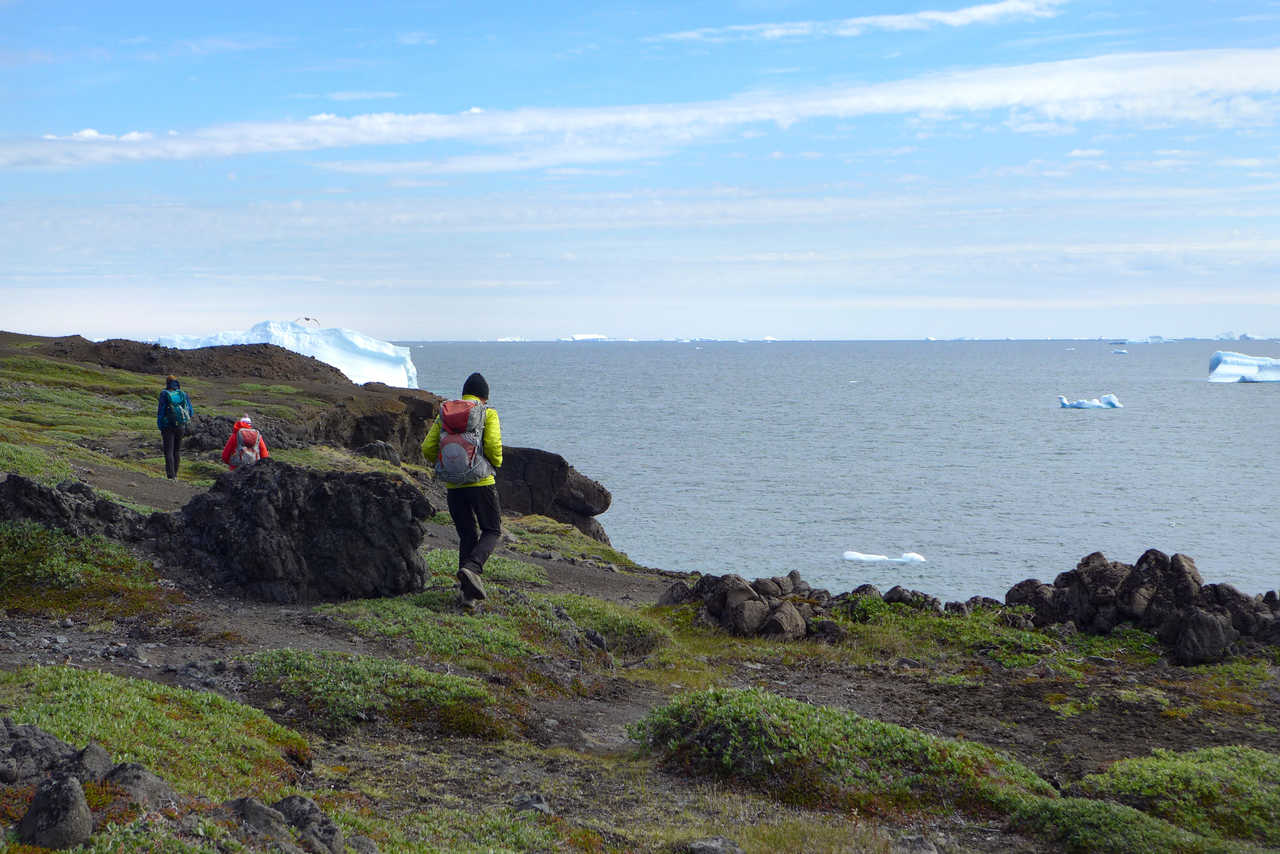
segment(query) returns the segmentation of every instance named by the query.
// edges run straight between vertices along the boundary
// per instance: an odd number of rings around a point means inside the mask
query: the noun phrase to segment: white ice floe
[[[1061,408],[1084,409],[1114,409],[1123,407],[1114,394],[1107,394],[1099,398],[1068,401],[1066,397],[1059,395],[1058,401]]]
[[[397,346],[350,329],[338,328],[320,329],[310,325],[316,321],[306,318],[311,323],[264,321],[245,331],[230,331],[207,336],[176,335],[157,338],[153,342],[164,346],[182,349],[227,345],[269,343],[305,355],[311,356],[338,369],[355,383],[380,382],[393,387],[417,388],[417,373],[408,348]]]
[[[1128,354],[1128,349],[1113,349],[1111,354]]]
[[[842,554],[844,559],[849,561],[870,562],[881,562],[898,564],[917,563],[923,563],[927,560],[920,554],[912,552],[903,553],[900,557],[894,558],[877,554],[866,554],[855,551],[846,551]]]
[[[1208,382],[1280,382],[1280,359],[1265,357],[1252,356],[1232,351],[1216,351],[1210,359]]]

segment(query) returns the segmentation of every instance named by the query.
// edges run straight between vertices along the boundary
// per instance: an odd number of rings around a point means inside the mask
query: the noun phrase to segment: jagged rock
[[[104,778],[105,782],[116,786],[128,793],[133,802],[143,806],[154,807],[161,807],[177,801],[177,795],[165,781],[140,764],[134,763],[122,763],[114,766]]]
[[[660,606],[676,606],[697,600],[698,596],[687,584],[678,580],[673,582],[659,598],[656,604]]]
[[[356,454],[372,458],[381,459],[396,466],[401,465],[401,457],[397,450],[385,441],[378,440],[362,446],[356,449]]]
[[[727,628],[736,635],[743,636],[753,636],[761,631],[770,615],[770,607],[759,599],[746,599],[736,603],[722,618],[722,624],[727,623]]]
[[[62,775],[74,776],[82,782],[99,782],[105,778],[113,767],[114,761],[104,748],[96,743],[91,742],[83,749],[61,763],[55,773]]]
[[[93,828],[92,816],[79,780],[73,776],[49,777],[39,785],[27,811],[17,825],[18,840],[28,845],[52,849],[74,848],[87,842],[90,838]]]
[[[145,516],[97,495],[90,486],[82,482],[69,480],[50,488],[15,473],[0,481],[0,521],[32,520],[53,528],[59,528],[74,536],[102,535],[113,539],[130,541],[140,538],[145,525]]]
[[[804,619],[794,605],[788,600],[784,600],[779,606],[771,611],[760,631],[761,635],[788,640],[796,640],[806,637],[807,627]]]
[[[579,473],[560,455],[536,449],[503,446],[503,465],[498,471],[496,479],[502,508],[519,513],[543,515],[574,526],[587,535],[607,544],[609,540],[602,527],[593,517],[606,511],[611,503],[611,494],[604,486]]]
[[[1280,641],[1276,612],[1271,607],[1277,596],[1249,596],[1228,584],[1204,584],[1192,558],[1179,553],[1171,557],[1150,548],[1132,566],[1108,560],[1100,553],[1092,553],[1080,561],[1075,570],[1060,574],[1052,587],[1031,578],[1018,583],[1006,594],[1006,604],[1030,606],[1035,627],[1066,626],[1091,633],[1107,633],[1126,620],[1152,632],[1169,648],[1174,662],[1185,664],[1218,662],[1229,654],[1232,644],[1243,637],[1267,644]]]
[[[768,578],[759,578],[751,582],[751,587],[761,596],[765,598],[776,598],[784,595],[780,586],[775,580]]]
[[[291,795],[272,805],[291,825],[297,829],[304,844],[319,854],[343,854],[346,844],[342,831],[311,799],[298,795]]]
[[[895,586],[885,593],[883,598],[886,603],[897,604],[904,604],[919,610],[941,612],[942,608],[940,601],[936,598],[920,591],[909,590],[900,586]]]
[[[424,538],[426,520],[435,510],[417,488],[382,474],[310,471],[267,458],[254,465],[220,476],[208,493],[194,497],[182,510],[180,548],[172,559],[190,562],[193,554],[201,570],[222,585],[238,587],[252,597],[283,603],[393,596],[421,589],[428,572],[416,550]]]
[[[223,803],[223,807],[234,820],[238,822],[251,838],[268,842],[287,854],[301,854],[300,849],[293,845],[288,823],[281,812],[252,797],[243,797]]]
[[[1193,606],[1179,621],[1176,639],[1173,644],[1173,656],[1175,663],[1186,665],[1204,664],[1220,661],[1225,657],[1231,644],[1239,638],[1239,633],[1233,628],[1229,614],[1212,612]]]
[[[537,811],[549,816],[556,814],[542,793],[532,792],[518,794],[513,798],[512,806],[517,812],[524,811]]]
[[[309,434],[312,441],[355,449],[379,441],[386,442],[397,450],[402,460],[415,463],[422,463],[421,445],[439,410],[441,398],[428,392],[415,389],[395,389],[380,383],[365,383],[363,393],[345,398],[330,407],[310,426]]]
[[[32,725],[16,725],[10,718],[4,718],[0,725],[0,783],[11,786],[23,786],[36,783],[62,764],[72,762],[78,754],[75,748],[52,735]]]
[[[883,599],[881,592],[876,586],[868,583],[864,583],[850,591],[850,595],[854,597],[873,596],[877,598]]]

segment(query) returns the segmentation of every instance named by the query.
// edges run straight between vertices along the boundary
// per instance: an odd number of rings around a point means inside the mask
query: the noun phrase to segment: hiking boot
[[[471,570],[463,568],[457,572],[457,578],[461,584],[461,588],[464,599],[477,600],[483,600],[487,598],[485,590],[478,574]]]

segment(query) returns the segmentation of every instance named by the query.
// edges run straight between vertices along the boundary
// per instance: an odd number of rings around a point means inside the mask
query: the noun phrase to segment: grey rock
[[[26,813],[18,823],[17,832],[19,841],[29,845],[53,849],[72,848],[86,843],[92,834],[93,820],[79,780],[73,776],[46,778],[40,785]]]
[[[380,459],[397,466],[401,465],[401,457],[399,453],[390,443],[380,440],[375,440],[356,449],[357,454],[371,458]]]
[[[120,788],[127,792],[133,801],[138,804],[151,807],[161,807],[177,801],[177,795],[165,781],[143,766],[136,763],[121,763],[113,767],[105,776],[104,781]]]
[[[546,815],[554,815],[554,812],[549,804],[543,795],[536,792],[530,793],[522,793],[513,798],[512,805],[516,811],[528,811],[532,810],[540,812]]]
[[[1239,633],[1233,628],[1229,614],[1211,612],[1201,608],[1191,608],[1181,621],[1173,648],[1173,657],[1176,664],[1195,665],[1222,661],[1227,655],[1230,645],[1239,638]]]
[[[796,608],[788,600],[770,613],[763,626],[760,633],[765,636],[779,638],[786,640],[797,640],[806,637],[807,627],[805,621]]]
[[[293,794],[271,805],[294,827],[299,831],[301,839],[305,846],[320,854],[343,854],[346,845],[342,831],[311,799]]]
[[[683,850],[687,854],[745,854],[744,850],[734,842],[726,837],[717,836],[709,838],[697,840],[687,843]]]

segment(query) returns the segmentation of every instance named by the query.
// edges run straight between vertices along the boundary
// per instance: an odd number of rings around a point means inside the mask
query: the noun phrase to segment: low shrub
[[[1248,747],[1228,745],[1178,753],[1158,748],[1148,757],[1126,759],[1113,763],[1105,772],[1087,776],[1077,786],[1087,796],[1118,801],[1201,835],[1258,842],[1280,848],[1280,756]]]
[[[1021,764],[992,749],[970,742],[944,739],[849,712],[787,699],[758,689],[738,690],[715,689],[680,696],[631,727],[630,733],[648,748],[689,770],[755,786],[787,802],[809,806],[854,807],[884,814],[902,811],[943,813],[956,809],[991,813],[1015,794],[1052,796],[1055,790]]]

